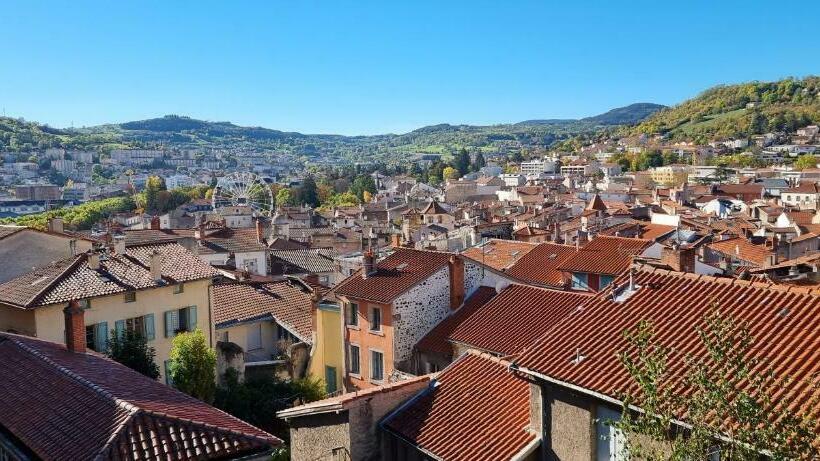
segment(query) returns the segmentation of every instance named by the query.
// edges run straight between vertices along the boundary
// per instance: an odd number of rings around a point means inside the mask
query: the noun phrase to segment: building
[[[46,266],[55,261],[63,260],[84,252],[91,250],[94,241],[85,237],[64,233],[61,219],[55,218],[49,222],[48,230],[43,231],[21,226],[0,226],[0,260],[4,262],[0,267],[0,283],[8,281],[29,272],[34,268]]]
[[[136,246],[125,249],[123,240],[118,240],[114,251],[94,250],[82,253],[39,268],[0,284],[0,331],[10,331],[60,343],[66,342],[62,310],[69,301],[79,301],[84,310],[86,347],[96,351],[105,351],[110,333],[127,330],[141,333],[156,351],[156,359],[164,379],[172,340],[179,332],[200,329],[213,341],[208,291],[215,271],[177,243]]]
[[[67,332],[68,345],[7,333],[0,333],[0,394],[0,459],[11,461],[35,460],[150,460],[187,459],[212,460],[266,460],[282,441],[205,403],[86,349],[86,329],[83,309],[75,302],[61,304],[58,330]]]
[[[679,186],[688,181],[690,173],[690,167],[686,165],[665,165],[667,166],[654,167],[649,170],[650,177],[653,182],[660,185],[669,186]]]
[[[345,385],[347,389],[363,389],[399,380],[411,369],[412,348],[422,336],[461,304],[476,283],[475,276],[465,280],[465,265],[462,259],[451,253],[400,248],[377,264],[371,251],[366,253],[363,269],[340,283],[334,290],[341,303],[342,315],[344,319]]]
[[[555,159],[549,158],[545,158],[540,160],[533,160],[521,162],[519,166],[519,172],[526,176],[539,176],[545,173],[555,173],[557,163]]]
[[[48,184],[36,184],[34,185],[19,185],[14,187],[14,192],[15,196],[18,200],[35,201],[46,201],[61,200],[61,192],[59,186]]]
[[[602,290],[614,281],[616,277],[629,269],[633,256],[638,255],[651,246],[654,241],[648,240],[609,236],[598,236],[588,243],[577,252],[562,262],[558,267],[570,281],[570,286],[572,290],[596,292]]]
[[[780,199],[781,205],[796,207],[803,210],[817,210],[820,199],[820,188],[816,182],[808,181],[804,181],[794,187],[782,190],[780,194]]]

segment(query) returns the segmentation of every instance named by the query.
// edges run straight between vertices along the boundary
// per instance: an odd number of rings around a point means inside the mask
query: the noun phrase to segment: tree
[[[470,156],[466,149],[462,148],[457,155],[453,167],[459,172],[459,177],[468,174],[470,171],[470,167],[471,161]],[[447,175],[445,173],[445,179],[447,179]]]
[[[147,179],[144,192],[145,198],[145,205],[147,210],[153,212],[159,209],[158,203],[160,192],[166,190],[164,179],[158,176],[151,176]]]
[[[276,206],[281,207],[290,206],[294,204],[293,194],[289,188],[282,188],[277,192],[275,196],[275,200]]]
[[[817,157],[808,153],[807,155],[803,155],[798,158],[793,164],[794,168],[800,170],[817,168]]]
[[[147,344],[146,340],[143,335],[134,331],[126,330],[119,333],[113,331],[109,341],[107,354],[109,358],[126,366],[148,377],[157,380],[160,375],[159,367],[155,362],[155,349]]]
[[[374,180],[371,176],[366,174],[362,174],[357,176],[353,182],[350,187],[350,192],[356,195],[360,202],[364,202],[364,192],[367,191],[372,194],[376,194],[376,188]]]
[[[183,392],[208,403],[213,402],[216,388],[216,352],[208,346],[207,338],[200,329],[193,332],[183,332],[174,337],[170,354],[169,374],[175,388]]]
[[[316,183],[312,175],[307,175],[303,181],[301,186],[298,191],[298,203],[308,205],[312,207],[316,207],[320,204]]]
[[[362,196],[363,194],[362,202],[365,203],[370,203],[373,197],[373,196],[370,191],[366,190],[364,190]]]
[[[736,323],[732,317],[723,315],[716,305],[704,317],[703,326],[695,326],[704,354],[683,353],[661,344],[656,340],[650,323],[642,320],[636,328],[623,332],[632,352],[621,352],[618,356],[632,378],[634,391],[621,397],[625,407],[621,419],[611,424],[623,434],[639,434],[645,437],[626,437],[626,450],[632,459],[665,460],[707,459],[719,447],[721,461],[757,459],[763,448],[770,453],[770,460],[813,459],[817,422],[810,416],[800,416],[778,397],[789,378],[777,376],[772,366],[757,356],[754,341],[745,325]],[[817,406],[819,396],[801,404],[808,409]],[[682,420],[691,427],[683,429],[676,422]],[[727,437],[731,441],[721,443],[719,439]],[[637,406],[642,411],[632,411]]]
[[[456,179],[460,177],[460,175],[459,171],[452,167],[449,166],[444,168],[443,173],[442,172],[444,180],[449,180]]]
[[[481,170],[482,168],[486,166],[486,161],[482,153],[478,152],[475,159],[473,166],[473,170],[477,172]]]

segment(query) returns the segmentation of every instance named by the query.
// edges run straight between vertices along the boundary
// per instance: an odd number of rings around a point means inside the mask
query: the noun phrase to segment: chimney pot
[[[156,282],[159,282],[163,280],[162,275],[162,270],[161,266],[162,262],[162,255],[158,251],[154,251],[151,255],[150,260],[150,271],[152,279]]]
[[[126,251],[125,236],[119,235],[114,237],[114,250],[116,254],[120,255],[124,255]]]
[[[87,261],[90,269],[95,271],[100,269],[100,255],[98,251],[93,251],[88,254]]]
[[[263,229],[263,225],[260,218],[257,218],[255,224],[256,234],[258,243],[263,243],[264,232]]]
[[[84,317],[84,311],[77,300],[73,300],[64,308],[65,330],[65,341],[67,350],[77,353],[86,353],[86,348],[85,324]]]
[[[459,256],[455,255],[450,257],[448,264],[449,268],[450,300],[450,307],[454,310],[459,308],[463,303],[465,298],[464,269],[464,262]]]
[[[375,256],[372,250],[368,250],[363,253],[363,263],[362,278],[365,279],[374,273],[376,265],[375,262]]]

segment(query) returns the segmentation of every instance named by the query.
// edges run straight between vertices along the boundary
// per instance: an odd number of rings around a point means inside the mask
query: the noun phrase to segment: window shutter
[[[174,336],[176,331],[178,327],[178,310],[172,310],[170,311],[166,311],[164,315],[165,317],[165,337],[170,338]]]
[[[115,331],[117,338],[122,338],[126,327],[125,324],[125,320],[119,320],[115,321]]]
[[[107,322],[101,322],[96,325],[94,343],[95,341],[95,350],[99,352],[103,353],[107,350],[108,334],[108,326]]]
[[[145,332],[145,336],[146,340],[150,341],[155,339],[155,327],[154,314],[146,314],[144,317]]]
[[[197,327],[197,306],[190,306],[188,309],[188,319],[189,325],[187,326],[189,331],[195,331]]]

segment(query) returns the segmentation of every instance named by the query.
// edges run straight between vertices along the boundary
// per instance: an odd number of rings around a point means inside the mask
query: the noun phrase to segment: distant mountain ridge
[[[626,106],[612,109],[604,113],[589,117],[578,119],[560,119],[530,120],[517,123],[517,125],[560,124],[565,124],[577,122],[584,122],[599,125],[611,126],[618,125],[632,125],[638,123],[657,112],[668,108],[667,106],[651,103],[636,103]]]

